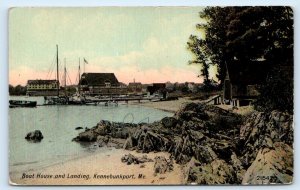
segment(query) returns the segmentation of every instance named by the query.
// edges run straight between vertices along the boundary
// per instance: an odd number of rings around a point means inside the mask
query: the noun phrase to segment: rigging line
[[[48,79],[51,79],[52,73],[54,69],[54,67],[52,67],[50,74]],[[55,65],[54,63],[53,65]]]
[[[53,62],[54,57],[53,59],[52,57],[52,61],[49,68],[48,67],[48,72],[46,76],[46,79],[49,79],[49,74],[51,70]]]
[[[73,84],[70,78],[68,71],[66,71],[70,84],[71,86]]]
[[[46,76],[46,79],[48,79],[49,73],[52,65],[51,63],[49,70],[48,68],[48,72]],[[53,62],[53,61],[52,60],[52,62]]]
[[[51,79],[53,71],[54,71],[55,67],[56,63],[55,65],[56,62],[55,61],[56,55],[54,55],[51,67],[49,79]]]
[[[78,75],[76,73],[75,84],[78,82]]]
[[[50,72],[49,79],[51,79],[53,71],[54,71],[55,67],[56,63],[55,65],[55,60],[56,56],[54,56],[53,59]]]

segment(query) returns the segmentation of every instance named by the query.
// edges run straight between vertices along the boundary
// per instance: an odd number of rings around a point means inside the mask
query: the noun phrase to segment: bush
[[[293,103],[294,105],[293,96],[293,67],[289,66],[284,66],[286,67],[279,67],[275,69],[273,69],[269,76],[267,78],[265,84],[261,86],[262,87],[258,90],[260,91],[260,95],[257,100],[254,104],[254,108],[259,111],[269,112],[273,110],[277,110],[290,113],[293,114],[293,108],[294,110]]]

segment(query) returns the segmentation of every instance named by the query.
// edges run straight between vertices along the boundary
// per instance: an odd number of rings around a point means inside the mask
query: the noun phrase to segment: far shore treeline
[[[14,85],[9,85],[9,95],[14,95],[18,96],[22,95],[26,95],[26,87],[21,85],[13,86]]]

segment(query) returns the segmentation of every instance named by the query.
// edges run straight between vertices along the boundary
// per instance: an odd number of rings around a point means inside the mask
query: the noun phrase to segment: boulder
[[[146,126],[142,126],[141,128],[136,129],[132,136],[128,137],[125,143],[124,148],[127,149],[132,149],[134,148],[143,152],[147,153],[153,151],[167,151],[172,145],[172,141],[166,135],[159,133],[154,132],[153,129],[151,129]]]
[[[110,139],[110,137],[108,136],[97,136],[97,140],[99,147],[103,147],[103,146],[107,145]]]
[[[94,132],[95,131],[90,129],[88,130],[87,130],[83,132],[81,132],[78,136],[73,139],[73,141],[82,142],[95,142],[97,140],[98,134]]]
[[[242,184],[249,184],[253,185],[258,184],[270,184],[275,183],[288,184],[292,183],[293,179],[293,149],[288,145],[282,142],[276,142],[273,149],[267,148],[260,149],[255,160],[247,170],[242,180]]]
[[[141,156],[143,157],[138,157],[133,155],[129,153],[130,154],[127,154],[123,156],[122,156],[121,160],[122,162],[128,164],[126,165],[137,164],[148,162],[153,162],[153,160],[148,158],[147,155]]]
[[[235,172],[236,170],[236,183],[239,184],[242,182],[244,175],[246,171],[243,167],[241,162],[238,158],[236,154],[233,151],[232,153],[230,162],[234,170]]]
[[[25,137],[25,139],[29,140],[27,141],[40,142],[43,138],[43,136],[40,130],[34,130],[36,131],[29,132]]]
[[[206,184],[210,185],[221,184],[232,184],[236,183],[235,172],[232,167],[232,166],[228,164],[223,160],[217,159],[207,164],[202,164],[196,160],[195,159],[191,159],[191,161],[186,165],[185,170],[185,182],[188,183]]]
[[[161,156],[156,156],[154,160],[155,160],[154,169],[154,175],[159,174],[163,174],[167,172],[173,171],[173,163],[172,158],[167,160],[165,157]]]
[[[127,138],[123,146],[123,149],[132,150],[134,146],[133,143],[133,139],[131,136]]]
[[[114,122],[110,122],[105,120],[101,120],[98,124],[90,129],[86,128],[87,129],[83,132],[79,133],[78,136],[73,139],[74,141],[79,142],[95,142],[99,136],[104,136],[102,137],[108,136],[112,138],[118,138],[125,139],[129,137],[129,136],[133,134],[137,127],[137,124],[133,124]]]
[[[270,148],[270,149],[274,148],[274,143],[278,142],[282,142],[292,146],[293,138],[293,116],[286,113],[280,112],[275,110],[270,113],[259,112],[255,112],[247,118],[243,124],[240,129],[240,139],[242,143],[239,146],[241,147],[242,161],[245,168],[248,168],[255,159],[257,155],[259,150],[263,148]]]
[[[133,154],[127,154],[129,155],[124,155],[121,159],[121,160],[123,163],[127,163],[127,165],[135,164],[139,164],[139,162],[138,158],[132,155]]]
[[[161,122],[164,127],[169,128],[175,127],[177,123],[177,120],[173,117],[166,117],[162,119]]]

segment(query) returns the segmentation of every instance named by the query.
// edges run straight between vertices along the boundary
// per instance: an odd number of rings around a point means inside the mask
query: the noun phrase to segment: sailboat
[[[56,50],[57,48],[56,54],[56,58],[57,74],[57,86],[56,84],[57,90],[57,95],[53,97],[50,97],[44,96],[44,105],[64,105],[68,104],[68,97],[66,96],[60,96],[60,90],[59,75],[58,54],[58,45],[56,45]]]
[[[78,88],[76,93],[70,97],[69,98],[68,104],[75,105],[83,105],[93,103],[93,102],[87,100],[84,95],[81,94],[80,87],[80,79],[81,81],[80,73],[81,75],[80,68],[80,57],[79,59],[78,76]]]

